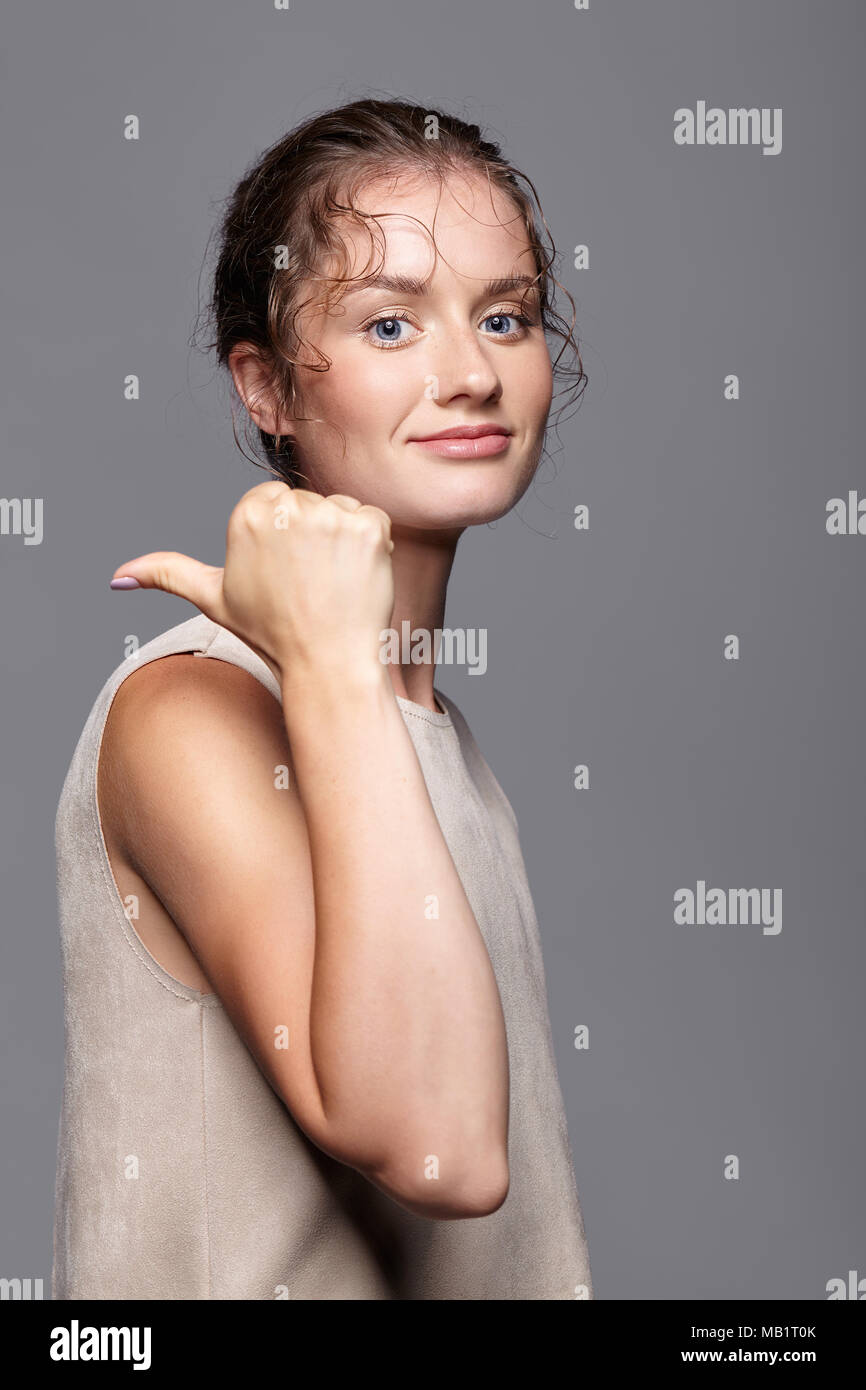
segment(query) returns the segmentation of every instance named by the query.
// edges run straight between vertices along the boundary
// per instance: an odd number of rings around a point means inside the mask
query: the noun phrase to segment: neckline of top
[[[395,699],[402,710],[432,725],[440,727],[454,727],[449,700],[435,687],[433,693],[435,698],[442,707],[442,710],[431,710],[426,707],[399,695],[395,694]],[[209,648],[219,635],[225,635],[232,641],[246,646],[248,651],[252,649],[228,629],[210,619],[206,619],[212,629],[209,641],[201,644],[196,650],[206,655]],[[266,675],[268,684],[278,693],[279,687],[272,671],[259,657],[258,659]]]
[[[442,707],[442,711],[432,710],[395,693],[395,698],[401,709],[431,724],[441,727],[452,727],[453,723],[448,701],[439,690],[434,688],[434,697]]]

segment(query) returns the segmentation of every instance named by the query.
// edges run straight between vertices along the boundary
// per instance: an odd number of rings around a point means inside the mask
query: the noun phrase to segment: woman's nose
[[[498,398],[502,390],[501,379],[493,364],[490,348],[480,341],[475,331],[471,329],[454,331],[443,330],[436,335],[430,367],[437,387],[434,397],[444,401],[463,394],[481,401]]]

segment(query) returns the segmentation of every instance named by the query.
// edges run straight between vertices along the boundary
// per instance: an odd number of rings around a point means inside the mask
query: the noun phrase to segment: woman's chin
[[[513,508],[527,490],[535,470],[522,470],[517,475],[513,469],[499,471],[470,467],[444,475],[440,473],[433,485],[429,479],[418,480],[417,490],[412,489],[409,495],[395,489],[390,508],[385,500],[379,504],[388,512],[394,522],[399,520],[409,527],[437,529],[482,525],[501,518]]]
[[[395,504],[392,510],[383,505],[383,509],[390,513],[393,531],[398,527],[420,531],[460,531],[470,527],[482,525],[497,520],[508,513],[520,498],[512,493],[506,501],[497,502],[489,498],[468,502],[448,504],[444,498],[426,508],[415,505],[404,509]]]

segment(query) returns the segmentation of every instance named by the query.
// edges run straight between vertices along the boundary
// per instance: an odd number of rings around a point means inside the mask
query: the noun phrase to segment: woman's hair
[[[326,306],[345,283],[371,275],[366,267],[358,276],[348,276],[350,250],[339,232],[343,216],[365,225],[374,242],[377,214],[360,212],[354,199],[365,184],[384,176],[479,174],[511,198],[524,224],[535,260],[543,328],[563,340],[552,371],[571,382],[565,404],[579,400],[588,381],[574,333],[575,302],[551,272],[556,251],[533,183],[502,156],[499,146],[482,138],[480,128],[449,114],[404,101],[367,98],[351,102],[308,119],[274,144],[252,165],[226,201],[218,229],[218,255],[207,315],[214,336],[205,349],[216,349],[218,363],[227,368],[230,351],[242,341],[254,345],[267,372],[268,388],[278,409],[296,414],[294,366],[300,361],[316,370],[327,370],[330,362],[317,348],[318,362],[310,361],[310,347],[296,332],[297,315],[317,296],[301,297],[312,281],[323,287]],[[290,485],[297,486],[303,479],[291,438],[257,430],[266,463],[253,456],[251,461]],[[570,325],[554,310],[554,285],[563,288],[573,308]],[[531,199],[520,184],[531,190],[550,247],[543,244]],[[242,451],[232,409],[234,441]],[[560,362],[567,348],[575,365]]]

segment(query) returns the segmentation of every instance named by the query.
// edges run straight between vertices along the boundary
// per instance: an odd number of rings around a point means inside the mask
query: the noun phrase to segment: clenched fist
[[[281,684],[289,672],[302,675],[319,670],[338,675],[379,664],[379,633],[391,623],[394,595],[389,516],[380,509],[339,493],[326,497],[270,479],[252,488],[239,499],[228,520],[225,567],[212,567],[179,552],[151,552],[117,568],[112,584],[124,575],[134,578],[141,587],[162,589],[191,601],[211,620],[233,632],[264,660]]]

